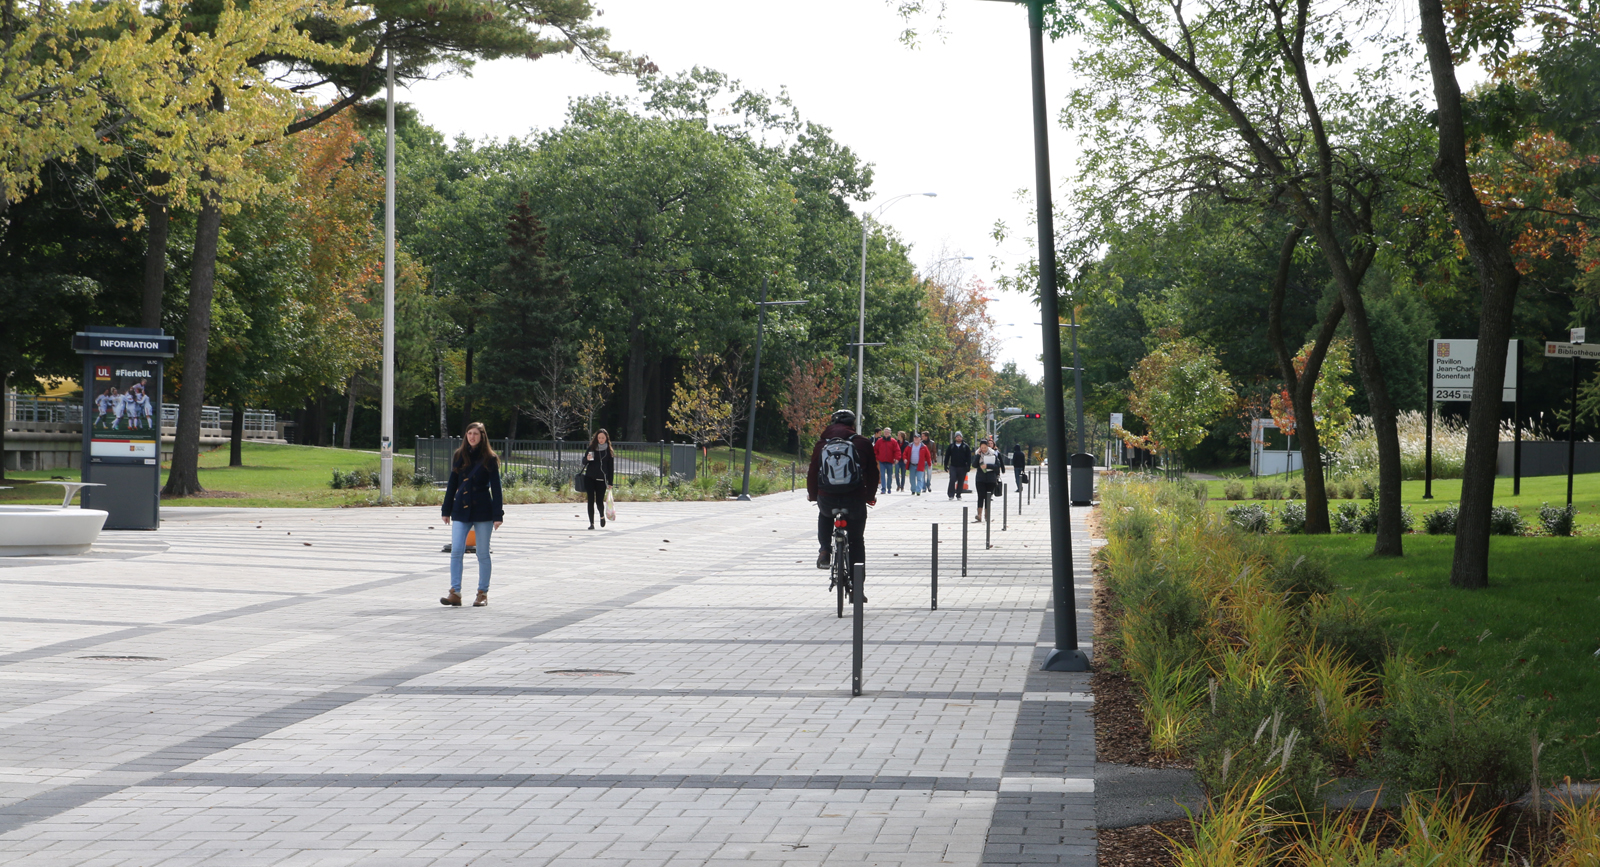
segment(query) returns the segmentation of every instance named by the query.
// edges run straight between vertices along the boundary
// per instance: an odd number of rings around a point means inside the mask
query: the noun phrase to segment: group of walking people
[[[819,503],[818,539],[821,547],[817,567],[829,568],[828,540],[834,526],[833,509],[847,509],[849,547],[853,562],[865,562],[863,531],[868,507],[876,504],[876,496],[910,488],[914,496],[930,492],[935,446],[926,432],[897,433],[886,427],[870,440],[856,433],[854,412],[835,411],[813,452],[807,480],[808,499]],[[465,556],[471,535],[478,563],[478,588],[472,607],[486,607],[492,570],[491,537],[504,521],[500,460],[489,441],[484,425],[475,421],[467,427],[461,443],[451,456],[449,477],[441,510],[442,521],[451,528],[450,590],[440,601],[445,606],[460,606]],[[983,522],[1006,466],[1012,467],[1018,490],[1027,483],[1028,454],[1016,443],[1009,458],[999,451],[992,436],[980,440],[975,451],[958,430],[942,453],[941,467],[949,474],[947,497],[956,501],[975,488],[977,503],[975,522]],[[594,529],[598,509],[600,528],[606,527],[606,491],[614,484],[615,458],[608,432],[597,429],[588,443],[578,475],[586,494],[590,530]],[[824,447],[831,441],[845,442],[856,467],[847,490],[825,491],[819,481]]]
[[[882,428],[870,442],[871,450],[879,469],[878,493],[887,494],[904,490],[909,480],[912,495],[919,495],[931,489],[930,473],[934,458],[929,435],[921,432],[894,432],[889,428]]]
[[[956,431],[943,456],[943,468],[949,475],[947,498],[958,501],[969,490],[967,478],[971,475],[978,501],[974,521],[981,523],[995,493],[1000,487],[1001,475],[1008,465],[1008,456],[1000,452],[992,435],[981,439],[976,450],[966,443],[962,432]],[[1020,443],[1013,445],[1009,465],[1013,470],[1018,491],[1028,482],[1024,470],[1029,464],[1028,458]]]

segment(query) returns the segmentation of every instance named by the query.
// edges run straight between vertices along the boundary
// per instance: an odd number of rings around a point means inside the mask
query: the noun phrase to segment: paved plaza
[[[621,520],[591,533],[578,505],[512,506],[494,541],[495,579],[487,609],[440,607],[448,582],[447,532],[434,509],[167,509],[159,533],[110,533],[85,557],[0,559],[0,579],[10,600],[0,624],[0,862],[12,867],[44,865],[468,865],[933,864],[1094,863],[1093,722],[1087,675],[1038,672],[1051,642],[1048,521],[1042,498],[993,525],[995,548],[985,551],[983,526],[971,524],[968,576],[961,577],[961,506],[944,498],[939,478],[933,496],[884,496],[869,520],[864,695],[850,696],[851,618],[837,619],[825,572],[816,569],[815,507],[787,492],[746,503],[620,503]],[[1073,510],[1079,606],[1089,599],[1084,510]],[[930,523],[941,524],[939,609],[929,611]],[[1079,610],[1080,635],[1090,635],[1088,611]]]

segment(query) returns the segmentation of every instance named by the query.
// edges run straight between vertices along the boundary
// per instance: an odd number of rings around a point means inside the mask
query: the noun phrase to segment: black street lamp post
[[[1054,459],[1049,462],[1048,474],[1055,645],[1042,667],[1048,671],[1087,671],[1090,659],[1079,647],[1075,605],[1066,441],[1059,333],[1059,311],[1048,146],[1043,49],[1043,6],[1051,0],[1025,0],[1029,18],[1039,263],[1039,284],[1048,451]]]
[[[766,300],[768,278],[764,276],[758,305],[758,329],[756,343],[752,386],[749,397],[749,406],[747,422],[747,440],[745,453],[742,491],[737,500],[742,501],[750,501],[750,477],[753,446],[755,413],[758,395],[761,353],[766,308],[770,306],[787,306],[805,304],[807,300],[774,301],[770,302]]]

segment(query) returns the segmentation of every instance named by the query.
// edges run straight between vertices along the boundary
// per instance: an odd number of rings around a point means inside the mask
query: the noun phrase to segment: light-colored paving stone
[[[1085,676],[1036,672],[1050,643],[1047,521],[1043,499],[995,524],[987,550],[982,525],[968,525],[968,575],[962,578],[960,508],[936,494],[885,496],[870,518],[864,695],[850,697],[850,619],[838,619],[815,559],[815,508],[787,493],[748,503],[622,504],[622,521],[591,533],[571,506],[513,506],[495,540],[495,580],[488,609],[446,609],[435,601],[447,584],[446,528],[431,510],[168,510],[161,532],[109,534],[90,556],[0,561],[0,584],[18,601],[0,621],[0,860],[9,865],[583,864],[587,865],[1092,863],[1092,701]],[[929,524],[941,523],[939,610],[929,611]],[[1086,567],[1088,546],[1077,523],[1078,563]]]

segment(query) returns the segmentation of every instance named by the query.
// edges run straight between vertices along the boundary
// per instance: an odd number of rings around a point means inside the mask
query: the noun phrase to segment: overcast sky
[[[809,0],[785,3],[744,0],[596,0],[616,47],[648,56],[666,73],[701,65],[740,78],[746,87],[773,92],[786,85],[803,117],[832,128],[836,138],[875,166],[875,204],[902,193],[936,192],[937,198],[910,198],[893,205],[883,216],[912,246],[912,260],[924,271],[941,255],[975,257],[961,266],[988,283],[1031,257],[1033,157],[1025,6],[1010,3],[952,0],[943,39],[930,36],[915,50],[897,40],[904,24],[882,0]],[[473,75],[421,83],[396,97],[416,105],[424,120],[450,137],[505,138],[560,125],[571,97],[609,92],[635,95],[632,80],[606,77],[568,58],[480,63]],[[1040,376],[1041,330],[1035,304],[1018,293],[998,293],[990,307],[1001,342],[1000,361],[1013,360],[1036,381]],[[1060,107],[1069,71],[1064,48],[1046,45],[1051,118]],[[1073,170],[1071,141],[1058,129],[1052,129],[1052,170],[1058,186]],[[1009,225],[1014,235],[1002,246],[990,234],[998,219]]]

